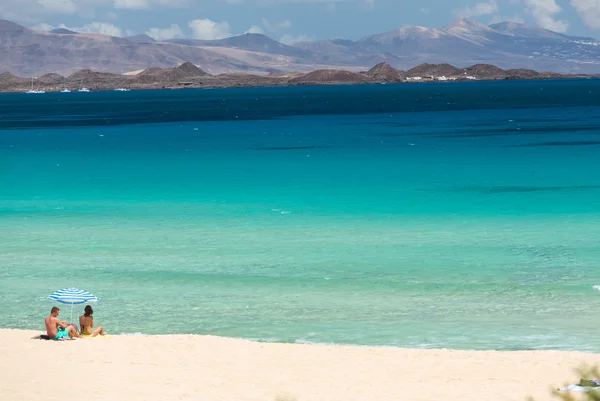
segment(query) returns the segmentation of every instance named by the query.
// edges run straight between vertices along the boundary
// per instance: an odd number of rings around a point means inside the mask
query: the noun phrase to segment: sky
[[[247,33],[262,33],[289,45],[299,41],[342,38],[355,40],[368,35],[393,30],[405,25],[416,25],[439,28],[458,18],[467,17],[486,24],[503,21],[523,22],[570,35],[600,37],[600,0],[383,0],[0,0],[0,18],[10,20],[33,28],[46,30],[63,27],[82,32],[102,33],[117,36],[147,34],[158,40],[177,38],[217,39]]]

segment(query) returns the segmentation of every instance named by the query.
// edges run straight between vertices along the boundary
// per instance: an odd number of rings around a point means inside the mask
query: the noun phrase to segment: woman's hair
[[[93,314],[93,310],[91,306],[89,305],[87,305],[84,309],[84,316],[88,317],[92,315]]]

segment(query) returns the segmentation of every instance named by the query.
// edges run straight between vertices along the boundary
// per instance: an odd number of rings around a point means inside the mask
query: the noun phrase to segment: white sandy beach
[[[308,345],[270,344],[205,336],[115,336],[104,338],[57,342],[30,339],[38,332],[2,329],[0,333],[0,399],[25,401],[78,399],[122,401],[216,400],[239,401],[261,401],[288,400],[309,401],[401,400],[522,401],[531,395],[539,401],[551,399],[550,390],[566,383],[579,381],[572,369],[583,363],[600,363],[600,355],[571,352],[537,351],[518,352],[431,350]]]

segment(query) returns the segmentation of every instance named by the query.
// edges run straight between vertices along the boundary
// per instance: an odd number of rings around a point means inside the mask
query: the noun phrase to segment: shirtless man
[[[61,321],[58,319],[59,311],[60,311],[58,307],[53,307],[49,316],[45,320],[45,324],[47,332],[48,338],[56,340],[74,338],[80,338],[80,336],[76,329],[72,326],[68,326],[66,322]]]

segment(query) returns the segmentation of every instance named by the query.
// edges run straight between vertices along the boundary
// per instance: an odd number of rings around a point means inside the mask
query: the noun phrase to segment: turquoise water
[[[563,81],[214,90],[40,95],[0,95],[0,306],[0,327],[38,329],[52,304],[44,298],[56,289],[73,286],[91,291],[102,300],[95,305],[97,321],[113,333],[196,333],[274,341],[471,349],[567,349],[600,352],[597,324],[600,296],[600,236],[600,81]],[[63,316],[69,317],[70,309],[62,306]]]

